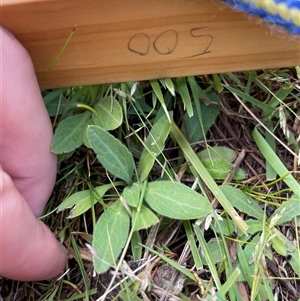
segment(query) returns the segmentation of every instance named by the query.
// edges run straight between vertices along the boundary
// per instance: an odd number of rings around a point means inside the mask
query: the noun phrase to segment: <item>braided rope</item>
[[[226,3],[232,6],[241,11],[254,15],[258,16],[269,22],[273,23],[280,26],[284,28],[293,34],[300,34],[300,0],[222,0]]]

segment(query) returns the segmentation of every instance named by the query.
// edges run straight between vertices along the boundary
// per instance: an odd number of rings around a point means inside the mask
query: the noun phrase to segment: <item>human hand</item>
[[[52,129],[48,114],[44,105],[29,54],[13,35],[0,26],[0,174],[0,275],[16,280],[27,281],[45,280],[54,277],[62,271],[66,262],[66,251],[46,226],[35,217],[40,216],[55,184],[57,159],[50,151],[52,136]]]

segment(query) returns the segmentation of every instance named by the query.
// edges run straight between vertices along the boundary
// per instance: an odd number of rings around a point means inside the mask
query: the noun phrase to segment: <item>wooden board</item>
[[[287,35],[272,34],[266,25],[244,14],[235,12],[221,4],[207,0],[54,0],[30,1],[2,0],[1,9],[2,13],[1,24],[8,28],[26,47],[33,59],[37,75],[40,79],[63,47],[75,27],[74,33],[63,54],[50,72],[40,82],[42,88],[148,79],[213,73],[253,69],[283,67],[300,65],[299,48],[299,38],[292,38]]]

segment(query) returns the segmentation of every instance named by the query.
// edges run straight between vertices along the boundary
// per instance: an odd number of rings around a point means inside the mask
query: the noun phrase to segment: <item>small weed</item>
[[[59,171],[56,187],[43,219],[69,251],[69,261],[66,273],[56,280],[33,284],[12,283],[1,278],[4,300],[237,300],[299,300],[300,255],[298,230],[300,213],[299,156],[299,85],[293,69],[221,74],[210,76],[154,80],[147,82],[89,86],[43,91],[44,100],[52,120],[55,133],[51,150],[59,155]]]

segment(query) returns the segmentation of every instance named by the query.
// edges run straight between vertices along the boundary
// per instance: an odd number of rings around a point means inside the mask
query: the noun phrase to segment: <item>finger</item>
[[[48,114],[44,105],[36,78],[31,60],[25,48],[17,41],[13,35],[0,26],[0,51],[1,55],[0,90],[0,124],[2,131],[2,135],[0,141],[0,147],[1,151],[0,162],[5,170],[12,178],[17,188],[28,203],[36,216],[41,214],[54,186],[56,174],[56,156],[50,152],[52,136],[52,129]]]
[[[55,238],[51,232],[41,221],[37,220],[23,198],[15,187],[10,177],[0,168],[0,275],[13,279],[23,281],[35,281],[49,279],[56,276],[63,270],[66,262],[66,253],[64,249]]]

